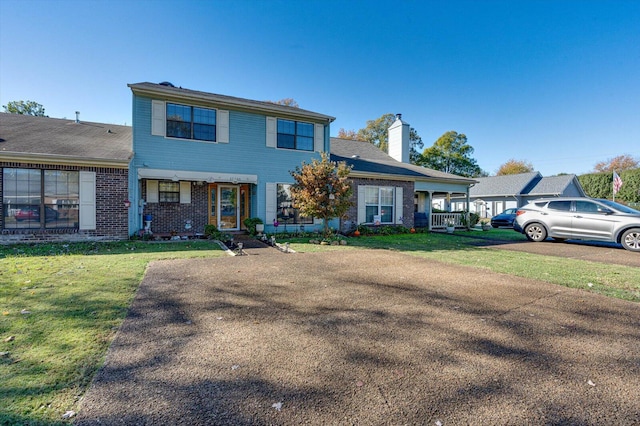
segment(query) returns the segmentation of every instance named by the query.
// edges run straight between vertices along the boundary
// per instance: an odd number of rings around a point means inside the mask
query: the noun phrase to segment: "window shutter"
[[[180,181],[180,203],[183,204],[190,204],[191,202],[191,182],[189,181]]]
[[[266,146],[275,148],[277,145],[277,122],[276,118],[272,117],[266,117]]]
[[[403,216],[403,188],[401,187],[396,187],[395,190],[395,223],[398,224],[403,224],[402,220]]]
[[[146,195],[146,202],[149,203],[158,203],[159,201],[159,196],[158,181],[156,180],[147,180],[146,183],[146,190],[147,188]]]
[[[79,171],[79,230],[96,230],[96,176],[95,172]]]
[[[152,135],[162,136],[164,137],[166,133],[166,115],[165,102],[156,100],[152,100],[152,127],[151,131]]]
[[[358,199],[357,204],[357,217],[358,225],[366,222],[366,217],[365,194],[365,185],[359,185],[357,191],[358,191],[357,198]]]
[[[271,224],[276,217],[276,213],[277,209],[276,207],[277,203],[277,187],[276,183],[266,183],[266,224]]]
[[[220,143],[229,143],[229,110],[217,110],[216,115],[216,129],[217,133],[216,137],[216,141]]]
[[[317,152],[323,152],[324,150],[324,125],[320,124],[315,124],[314,146],[314,150]]]

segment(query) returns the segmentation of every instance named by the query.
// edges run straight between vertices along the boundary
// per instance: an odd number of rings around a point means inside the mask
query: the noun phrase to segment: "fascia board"
[[[204,106],[212,103],[221,108],[226,109],[226,108],[248,112],[258,112],[279,117],[294,118],[304,118],[318,122],[329,123],[333,122],[336,118],[330,116],[305,110],[293,111],[275,104],[271,105],[265,105],[250,101],[237,98],[229,98],[212,94],[198,93],[176,93],[170,88],[158,87],[160,88],[136,87],[136,85],[128,84],[135,95],[143,95],[154,98],[161,94],[164,100],[199,102]]]
[[[62,165],[81,166],[93,166],[119,168],[128,168],[130,160],[130,158],[123,160],[114,160],[95,158],[65,156],[42,154],[36,154],[32,155],[21,153],[12,154],[14,153],[1,152],[0,161],[15,162]]]

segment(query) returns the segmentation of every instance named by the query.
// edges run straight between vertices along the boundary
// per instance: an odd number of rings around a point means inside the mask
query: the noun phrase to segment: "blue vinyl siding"
[[[266,116],[261,114],[229,110],[229,143],[214,143],[203,141],[187,140],[151,135],[151,99],[134,95],[133,106],[133,140],[134,160],[131,172],[137,179],[137,169],[142,168],[180,170],[184,171],[250,174],[258,176],[257,189],[251,200],[251,214],[264,218],[266,207],[266,182],[294,183],[289,172],[302,164],[320,156],[317,152],[278,149],[266,146]],[[325,127],[324,148],[328,147],[329,133]]]

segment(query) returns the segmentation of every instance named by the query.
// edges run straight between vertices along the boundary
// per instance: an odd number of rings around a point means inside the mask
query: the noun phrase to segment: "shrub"
[[[248,218],[244,219],[243,223],[247,229],[250,235],[254,236],[257,232],[256,229],[256,225],[258,224],[262,224],[264,223],[262,219],[257,217],[253,217],[255,218]]]
[[[212,239],[221,240],[223,236],[223,233],[214,225],[208,224],[210,225],[205,225],[204,229],[204,233],[207,238]]]

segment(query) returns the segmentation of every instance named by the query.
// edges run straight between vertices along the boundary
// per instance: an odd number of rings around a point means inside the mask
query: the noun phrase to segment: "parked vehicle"
[[[513,227],[513,225],[516,215],[517,208],[510,208],[505,210],[501,213],[491,218],[491,225],[493,228],[506,227]]]
[[[524,234],[528,239],[535,242],[543,241],[548,237],[561,241],[573,239],[602,241],[620,243],[626,249],[631,251],[640,252],[640,212],[618,203],[609,200],[578,197],[568,197],[564,198],[551,198],[534,200],[525,206],[517,210],[513,229]]]
[[[26,221],[24,220],[36,221],[36,222],[40,220],[40,206],[30,206],[28,207],[21,208],[16,212],[15,217],[16,221]],[[58,211],[48,206],[45,206],[45,219],[47,222],[57,220],[59,215]]]

